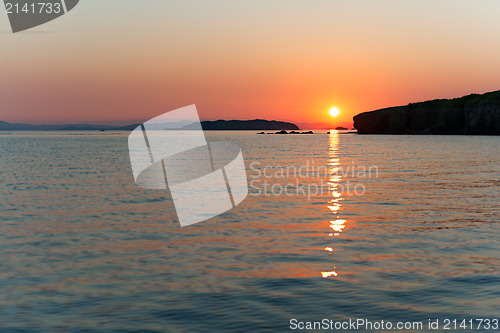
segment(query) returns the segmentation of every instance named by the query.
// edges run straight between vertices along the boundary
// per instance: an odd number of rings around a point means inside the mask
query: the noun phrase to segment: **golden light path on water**
[[[339,183],[342,179],[341,173],[340,160],[338,152],[339,148],[339,132],[336,130],[331,130],[329,136],[329,148],[328,171],[329,200],[327,207],[330,210],[334,217],[330,222],[329,229],[330,227],[329,237],[339,237],[345,227],[346,220],[338,218],[338,212],[341,207],[342,193],[339,189]],[[333,270],[321,272],[322,277],[326,278],[339,276],[334,266]],[[331,254],[334,252],[334,247],[328,246],[323,249]]]

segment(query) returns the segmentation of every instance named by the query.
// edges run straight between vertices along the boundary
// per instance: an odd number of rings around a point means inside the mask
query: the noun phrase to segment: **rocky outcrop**
[[[360,134],[451,134],[474,135],[500,135],[500,90],[480,95],[474,94],[454,99],[443,99],[410,104],[406,106],[393,107],[359,114],[354,117],[354,126]]]
[[[288,132],[284,130],[280,130],[282,131],[275,132],[274,134],[280,134],[278,135],[287,134],[314,134],[314,132],[312,131],[303,132],[293,131]],[[269,133],[260,132],[256,134],[272,134],[274,133]]]

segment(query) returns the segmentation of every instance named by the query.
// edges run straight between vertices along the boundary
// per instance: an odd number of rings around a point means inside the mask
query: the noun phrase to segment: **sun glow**
[[[339,115],[339,111],[338,108],[334,107],[333,107],[329,110],[329,114],[333,117],[335,117]]]

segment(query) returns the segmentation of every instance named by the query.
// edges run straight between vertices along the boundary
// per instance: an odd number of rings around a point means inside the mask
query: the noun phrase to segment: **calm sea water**
[[[209,140],[236,142],[243,150],[252,192],[240,206],[216,218],[181,229],[168,191],[139,189],[134,183],[129,164],[126,132],[0,132],[0,331],[50,332],[85,331],[218,332],[289,331],[291,318],[303,321],[363,319],[393,321],[426,321],[430,318],[499,318],[500,310],[500,137],[452,136],[361,136],[345,134],[287,135],[257,135],[253,132],[210,132]]]

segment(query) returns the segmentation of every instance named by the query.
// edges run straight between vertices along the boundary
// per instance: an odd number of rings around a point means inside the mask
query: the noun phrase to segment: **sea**
[[[487,136],[363,135],[335,131],[296,135],[259,135],[254,131],[206,131],[207,141],[230,141],[240,146],[246,164],[249,194],[239,206],[208,220],[181,229],[169,190],[146,190],[134,184],[125,132],[32,132],[0,132],[0,332],[278,332],[309,331],[438,332],[451,330],[498,331],[500,315],[500,137]]]

